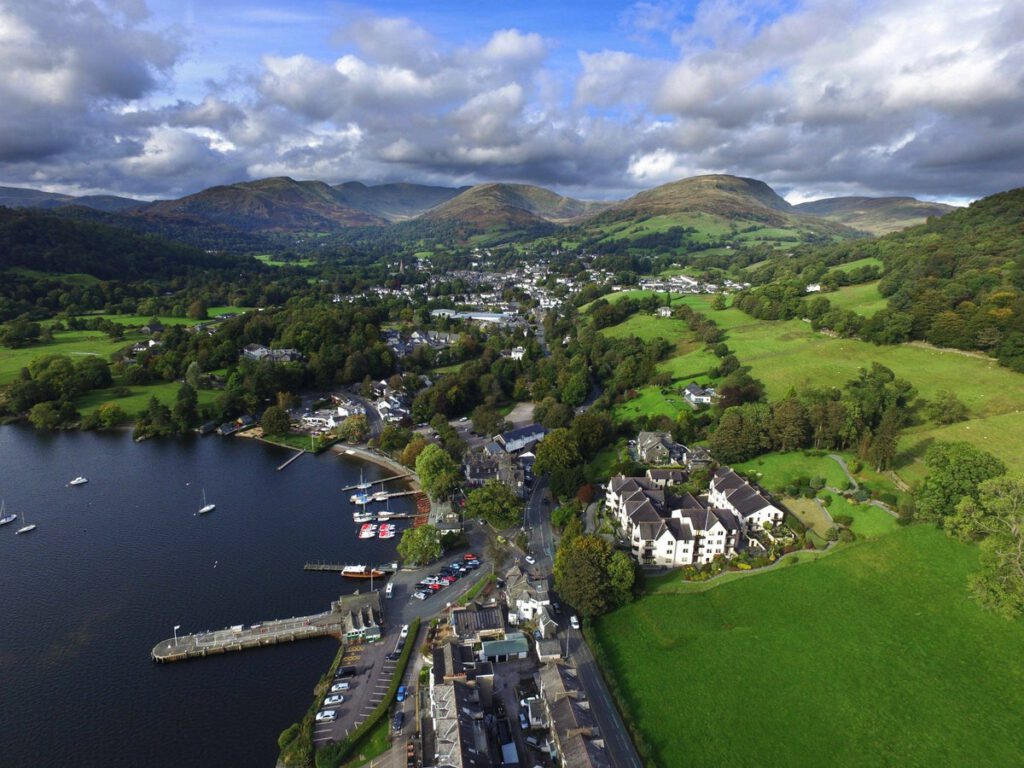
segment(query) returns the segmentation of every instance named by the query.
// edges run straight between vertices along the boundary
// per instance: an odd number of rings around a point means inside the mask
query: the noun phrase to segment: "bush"
[[[796,498],[800,494],[800,490],[798,486],[794,485],[787,485],[784,489],[785,495]]]
[[[856,537],[852,531],[848,528],[844,528],[839,531],[839,541],[844,542],[850,542],[854,541]]]
[[[892,507],[898,506],[898,499],[896,494],[890,491],[880,492],[878,497],[880,501]]]
[[[859,502],[867,502],[870,498],[870,491],[867,489],[862,487],[857,490],[853,495],[854,499]]]
[[[815,476],[810,479],[808,484],[812,489],[819,490],[825,486],[825,479],[819,476]]]
[[[848,515],[838,515],[833,518],[835,523],[842,526],[846,527],[851,526],[854,520],[852,516]]]
[[[278,739],[278,746],[282,750],[298,736],[301,728],[299,723],[294,723],[281,733]]]
[[[810,487],[805,487],[801,489],[801,495],[805,498],[812,499],[816,496],[816,491]]]
[[[851,473],[856,474],[862,471],[863,465],[860,460],[853,460],[849,465],[849,469]]]
[[[826,506],[830,505],[833,501],[833,497],[829,494],[825,494],[820,497],[822,504]]]
[[[828,531],[825,538],[829,541],[837,541],[839,538],[839,529],[833,525]]]

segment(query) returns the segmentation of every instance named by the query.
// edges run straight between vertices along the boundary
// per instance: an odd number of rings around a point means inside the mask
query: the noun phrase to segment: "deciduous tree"
[[[964,442],[948,443],[938,443],[929,448],[925,456],[925,465],[929,470],[916,495],[917,516],[925,519],[940,520],[952,514],[964,496],[978,501],[978,488],[981,483],[1005,473],[1006,467],[1000,460],[990,454]]]
[[[437,560],[441,555],[442,551],[439,532],[437,528],[431,524],[405,529],[398,544],[397,549],[399,555],[405,563],[413,565],[423,565]]]
[[[520,524],[523,512],[523,502],[503,483],[493,480],[472,491],[466,496],[465,511],[466,516],[470,518],[483,518],[493,526],[500,529]]]

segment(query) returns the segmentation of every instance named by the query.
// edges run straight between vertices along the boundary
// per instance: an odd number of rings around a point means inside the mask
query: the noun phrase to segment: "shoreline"
[[[328,450],[339,456],[352,456],[390,469],[399,474],[409,474],[402,480],[407,480],[415,491],[422,491],[418,476],[415,471],[388,457],[369,449],[339,444],[329,446]]]

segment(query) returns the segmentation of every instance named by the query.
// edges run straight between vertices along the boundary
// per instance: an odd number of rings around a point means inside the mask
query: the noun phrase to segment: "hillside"
[[[352,208],[357,209],[392,222],[401,221],[413,218],[449,200],[468,189],[467,187],[457,188],[433,186],[405,183],[396,183],[372,186],[353,181],[334,186],[339,202]]]
[[[156,202],[137,212],[138,216],[198,225],[219,225],[244,232],[283,233],[329,232],[349,227],[385,225],[387,221],[383,218],[346,205],[337,190],[320,181],[296,181],[287,177],[276,177],[256,181],[216,187],[176,200]]]
[[[523,233],[540,234],[553,231],[556,224],[565,223],[601,209],[605,204],[578,200],[562,196],[544,188],[528,185],[494,183],[474,186],[422,215],[420,220],[437,224],[453,225],[463,238],[474,235]]]
[[[228,268],[239,263],[234,259],[153,237],[138,235],[118,228],[72,220],[33,210],[0,209],[0,271],[17,267],[43,273],[63,274],[70,273],[90,275],[102,280],[155,278],[184,274],[191,268]]]
[[[796,205],[792,208],[800,213],[821,217],[874,235],[884,235],[924,223],[931,217],[939,217],[958,209],[954,206],[933,202],[921,201],[911,197],[837,197],[821,199]]]
[[[577,242],[600,252],[672,252],[679,254],[700,251],[714,252],[741,247],[780,248],[806,242],[830,242],[864,235],[840,224],[799,213],[764,182],[753,179],[724,175],[709,175],[684,179],[647,190],[616,204],[580,223],[565,235],[565,240]]]
[[[76,196],[41,191],[32,189],[0,186],[0,206],[15,208],[30,208],[51,209],[72,206],[80,206],[110,213],[127,211],[147,205],[145,201],[111,195],[98,195]]]

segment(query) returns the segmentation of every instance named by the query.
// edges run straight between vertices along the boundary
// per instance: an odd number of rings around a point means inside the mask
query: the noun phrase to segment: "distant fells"
[[[912,226],[955,209],[951,206],[905,198],[832,198],[791,206],[763,181],[726,175],[704,175],[659,186],[618,202],[580,201],[533,185],[494,183],[458,188],[399,183],[369,186],[354,181],[337,185],[279,177],[214,187],[179,199],[148,202],[113,196],[73,196],[0,186],[0,207],[100,211],[135,229],[211,229],[248,235],[337,233],[356,228],[415,227],[417,232],[439,230],[460,241],[483,236],[505,238],[547,235],[567,227],[579,232],[580,240],[605,236],[628,225],[655,220],[660,228],[716,225],[726,229],[779,228],[825,238],[848,237],[860,233],[883,234]]]

